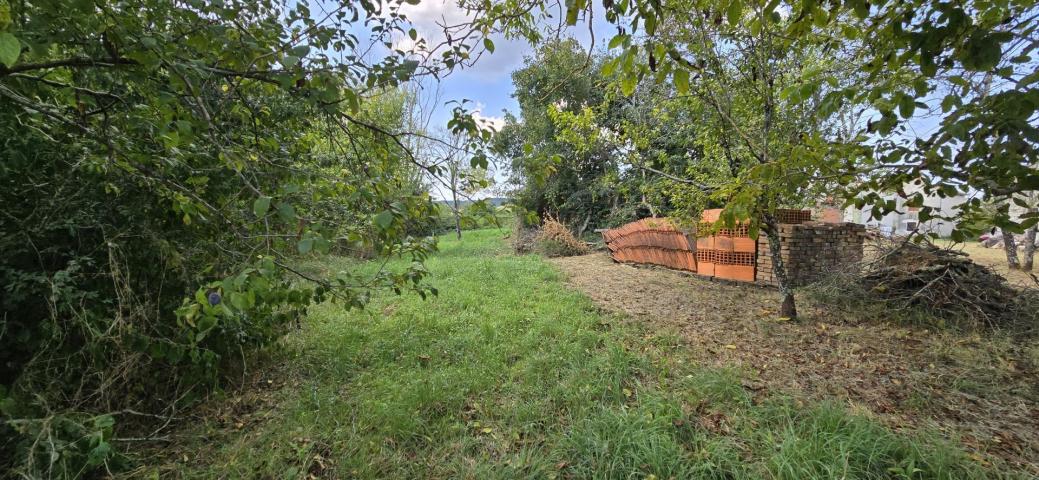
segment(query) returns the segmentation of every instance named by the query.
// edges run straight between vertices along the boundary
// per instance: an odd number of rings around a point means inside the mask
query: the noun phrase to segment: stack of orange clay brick
[[[732,228],[724,228],[716,230],[710,235],[698,236],[696,244],[696,252],[698,264],[697,273],[704,276],[733,280],[752,282],[755,278],[755,256],[756,248],[755,241],[750,238],[748,226],[744,224],[740,224]],[[710,231],[710,224],[718,221],[721,213],[721,209],[704,210],[701,219],[700,232]]]
[[[612,258],[619,262],[650,264],[694,272],[707,277],[772,285],[776,285],[767,237],[762,233],[757,240],[750,238],[748,225],[744,223],[731,228],[713,228],[720,217],[722,209],[704,210],[695,241],[667,218],[646,218],[617,228],[604,231],[603,237]],[[865,229],[862,225],[847,223],[827,223],[811,222],[811,210],[778,210],[775,215],[779,221],[779,239],[782,246],[781,254],[789,277],[795,286],[808,284],[828,273],[861,260]]]
[[[603,238],[612,258],[620,262],[643,263],[658,265],[671,268],[695,272],[697,268],[694,248],[689,238],[667,218],[646,218],[617,228],[604,231]]]
[[[801,286],[814,282],[835,271],[857,263],[862,259],[865,234],[865,226],[852,223],[831,223],[806,222],[795,224],[780,224],[779,229],[779,238],[781,246],[781,257],[785,266],[788,278],[793,286]],[[773,273],[773,265],[767,236],[763,234],[758,238],[757,261],[757,282],[776,286],[776,280]]]

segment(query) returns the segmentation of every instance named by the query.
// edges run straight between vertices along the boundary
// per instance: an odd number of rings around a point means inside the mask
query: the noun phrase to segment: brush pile
[[[551,216],[547,216],[543,221],[536,238],[536,243],[538,251],[544,255],[550,257],[582,255],[589,253],[590,250],[587,244],[575,237],[568,227]]]
[[[1004,278],[987,267],[973,262],[965,253],[941,248],[929,243],[920,244],[900,242],[881,249],[876,258],[866,269],[860,280],[862,286],[874,297],[895,308],[920,308],[939,318],[960,322],[967,322],[970,327],[997,328],[1034,323],[1036,296],[1031,292],[1023,292],[1009,285]]]
[[[528,254],[535,251],[537,238],[539,233],[539,229],[533,226],[528,226],[521,215],[517,215],[510,236],[513,249],[516,254]]]

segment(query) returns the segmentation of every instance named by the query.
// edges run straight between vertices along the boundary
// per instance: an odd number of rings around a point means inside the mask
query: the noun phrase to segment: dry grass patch
[[[709,281],[695,276],[658,268],[641,268],[613,263],[604,253],[592,255],[552,260],[568,276],[568,282],[607,309],[626,313],[649,331],[675,333],[680,339],[685,360],[707,366],[740,370],[745,387],[760,396],[768,392],[787,392],[806,399],[835,401],[873,415],[896,429],[936,429],[948,438],[961,439],[981,462],[1002,460],[1039,475],[1039,378],[1034,351],[1039,348],[1034,340],[1019,342],[996,335],[961,335],[885,324],[882,316],[855,323],[850,317],[837,315],[832,309],[802,297],[802,319],[796,322],[777,321],[778,293],[770,289]]]

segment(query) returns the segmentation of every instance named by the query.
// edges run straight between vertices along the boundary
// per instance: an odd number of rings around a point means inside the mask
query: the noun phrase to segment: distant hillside
[[[508,203],[511,199],[500,197],[492,197],[484,199],[478,199],[487,201],[490,205],[496,207]],[[459,207],[466,207],[474,201],[466,200],[459,200]],[[451,204],[450,200],[436,200],[435,203],[447,205]]]

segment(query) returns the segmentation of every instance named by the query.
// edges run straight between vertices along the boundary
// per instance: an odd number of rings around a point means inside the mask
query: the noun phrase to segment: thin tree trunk
[[[779,316],[793,319],[797,317],[796,307],[792,285],[789,280],[781,252],[782,246],[780,242],[777,219],[771,214],[767,214],[763,216],[764,228],[768,241],[772,263],[773,275],[776,277],[777,285],[783,298]]]
[[[462,231],[460,223],[460,213],[456,190],[452,190],[453,211],[455,223],[455,228],[458,241],[462,239]]]
[[[1035,246],[1037,231],[1037,226],[1033,226],[1026,230],[1024,238],[1023,255],[1023,259],[1021,269],[1025,271],[1033,271],[1033,261],[1036,245]]]
[[[576,235],[578,239],[582,238],[586,230],[591,218],[591,214],[590,213],[585,216],[584,220],[578,231],[577,229]]]
[[[1006,254],[1008,267],[1014,270],[1021,268],[1017,253],[1016,243],[1013,234],[1004,229],[1002,231],[1003,237],[1004,249]]]

